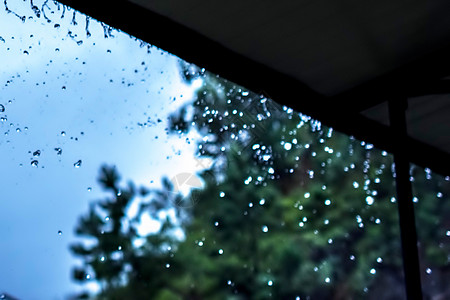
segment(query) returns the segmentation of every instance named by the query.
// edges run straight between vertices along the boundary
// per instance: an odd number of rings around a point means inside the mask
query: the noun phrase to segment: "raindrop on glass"
[[[62,153],[62,149],[60,148],[54,148],[54,150],[55,150],[57,155],[61,155]]]
[[[40,156],[41,152],[40,150],[37,150],[33,152],[33,156],[38,157]]]
[[[376,271],[373,267],[370,271],[370,273],[374,275],[375,273],[376,275]]]
[[[433,271],[429,268],[427,268],[426,271],[427,274],[431,274],[432,272]]]
[[[219,249],[218,252],[221,256],[222,255],[224,251],[222,250],[224,249]]]
[[[62,235],[62,231],[60,229],[58,232],[59,237],[60,236]]]
[[[273,285],[273,281],[271,280],[270,279],[267,283],[268,286],[272,286]]]
[[[5,109],[4,105],[0,104],[0,112],[4,112],[5,110]]]
[[[269,228],[268,230],[268,226],[264,225],[262,228],[263,233],[264,232],[268,232]]]
[[[366,197],[366,202],[368,205],[372,205],[374,202],[374,198],[370,196]]]
[[[33,160],[31,163],[31,166],[36,167],[38,167],[39,162],[37,160]]]
[[[74,167],[76,168],[80,168],[82,163],[82,160],[78,160],[75,164],[74,162]]]

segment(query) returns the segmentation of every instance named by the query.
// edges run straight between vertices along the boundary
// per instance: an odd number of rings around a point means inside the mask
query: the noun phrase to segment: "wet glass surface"
[[[450,225],[448,216],[450,215],[450,178],[433,172],[428,168],[422,168],[414,165],[411,169],[411,178],[413,190],[415,212],[419,246],[419,255],[421,270],[421,278],[424,295],[427,299],[445,299],[450,297],[450,287],[449,289],[450,275],[449,269],[450,261]]]
[[[219,77],[57,3],[49,1],[19,2],[5,2],[0,14],[0,105],[0,235],[2,239],[0,250],[0,292],[23,299],[63,299],[80,296],[104,299],[186,299],[402,299],[404,292],[397,209],[391,155],[366,143],[334,131],[309,117]]]

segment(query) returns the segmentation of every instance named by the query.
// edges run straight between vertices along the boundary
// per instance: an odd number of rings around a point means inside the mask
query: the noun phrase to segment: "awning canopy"
[[[404,146],[404,154],[413,162],[446,175],[450,172],[450,80],[446,79],[450,73],[450,2],[445,0],[425,1],[414,0],[340,1],[325,0],[313,1],[232,0],[228,1],[184,0],[123,0],[109,1],[61,0],[66,4],[104,22],[248,88],[263,93],[277,101],[317,118],[325,124],[389,151],[395,138],[390,128],[386,101],[408,101],[407,121],[409,138]]]

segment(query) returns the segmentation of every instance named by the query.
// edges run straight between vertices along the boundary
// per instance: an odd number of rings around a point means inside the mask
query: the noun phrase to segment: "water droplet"
[[[292,144],[290,143],[286,143],[285,142],[284,147],[286,150],[291,150],[292,146]]]
[[[65,131],[61,131],[61,136],[65,136],[66,134],[66,132]]]
[[[330,199],[326,199],[324,203],[326,206],[332,205],[331,204],[331,200]]]
[[[267,283],[268,286],[272,286],[273,285],[273,281],[271,280],[270,279]]]
[[[88,192],[91,192],[92,190],[91,186],[90,188],[89,186],[87,189]]]
[[[433,271],[429,268],[427,268],[426,271],[427,274],[431,274],[432,272]]]
[[[103,256],[99,259],[103,262],[105,261],[105,257]]]
[[[59,237],[60,236],[62,235],[62,231],[60,229],[58,232]]]
[[[377,260],[378,263],[382,263],[382,261],[383,261],[381,257],[378,257]]]
[[[219,226],[219,222],[216,221],[214,224],[217,228],[218,224]]]
[[[350,260],[354,261],[355,260],[355,256],[354,255],[350,255]]]
[[[83,41],[81,40],[79,41],[77,41],[77,45],[79,45],[79,46],[83,44]]]
[[[260,205],[264,205],[265,203],[265,199],[263,199],[265,198],[261,199],[259,203]]]
[[[202,242],[204,241],[199,241],[198,244],[198,246],[202,247],[204,243]]]
[[[450,237],[450,230],[446,232],[446,236]]]
[[[0,112],[4,112],[5,110],[5,109],[4,105],[0,104]]]
[[[170,268],[170,264],[167,263],[165,266],[166,268]]]
[[[75,164],[74,162],[74,167],[76,168],[80,168],[82,163],[82,160],[78,160]]]
[[[38,157],[40,156],[41,152],[40,150],[37,150],[33,152],[33,156]]]
[[[262,225],[262,231],[264,232],[268,232],[269,228],[268,230],[268,226],[264,225],[263,227]]]
[[[370,273],[374,275],[375,273],[376,275],[376,271],[373,267],[370,271]]]
[[[366,197],[366,202],[368,205],[372,205],[374,202],[374,198],[370,196]]]
[[[325,282],[327,283],[331,283],[329,282],[331,281],[329,277],[327,277],[326,279],[325,277]]]
[[[310,199],[310,193],[308,192],[304,194],[304,198],[308,199],[309,197]]]
[[[223,249],[219,249],[218,252],[221,256],[224,252]]]
[[[54,150],[55,150],[57,155],[61,155],[62,153],[62,149],[60,148],[54,148]]]
[[[36,167],[38,167],[39,162],[37,160],[33,160],[31,163],[31,166]]]
[[[223,192],[224,191],[220,192],[219,196],[222,198],[225,197],[225,193]]]

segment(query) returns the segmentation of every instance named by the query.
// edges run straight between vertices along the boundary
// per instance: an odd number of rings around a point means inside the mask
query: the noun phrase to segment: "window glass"
[[[364,142],[334,131],[320,122],[208,72],[53,1],[4,2],[0,15],[1,104],[0,175],[0,216],[1,256],[0,291],[6,297],[56,299],[99,295],[107,299],[348,299],[404,299],[404,289],[397,209],[391,155]]]
[[[421,277],[424,296],[430,299],[445,299],[450,297],[450,290],[448,285],[450,278],[449,266],[450,258],[450,225],[448,216],[450,215],[450,178],[434,173],[431,169],[413,166],[411,170],[411,179],[413,188],[416,222],[419,244],[419,253],[421,269]]]

